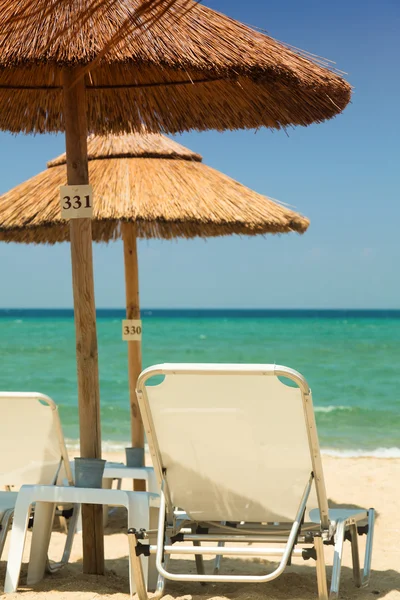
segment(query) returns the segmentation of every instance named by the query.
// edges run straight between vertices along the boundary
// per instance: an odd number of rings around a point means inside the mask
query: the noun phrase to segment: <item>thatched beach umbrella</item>
[[[89,177],[96,190],[96,200],[92,224],[93,241],[102,242],[123,238],[125,265],[127,319],[140,319],[137,249],[137,238],[156,238],[165,239],[221,236],[230,234],[253,235],[273,233],[305,232],[309,224],[308,219],[272,200],[251,190],[225,175],[202,163],[202,157],[167,137],[157,134],[128,134],[121,136],[91,136],[88,141]],[[64,154],[48,163],[48,169],[12,189],[0,197],[0,241],[39,244],[69,241],[68,223],[60,217],[58,188],[66,182],[66,156]],[[137,408],[135,389],[137,378],[141,370],[141,341],[129,341],[128,352],[132,446],[143,446],[143,430]]]
[[[203,157],[164,135],[143,133],[101,136],[91,135],[87,140],[90,180],[97,191],[92,224],[92,239],[97,242],[108,242],[122,238],[123,225],[135,226],[137,237],[146,239],[203,238],[235,234],[250,236],[271,233],[305,232],[310,221],[282,204],[252,190],[202,162]],[[69,241],[69,222],[62,218],[59,209],[59,189],[66,181],[66,153],[47,162],[47,169],[0,196],[0,241],[21,243],[50,244]]]
[[[95,133],[138,131],[143,123],[148,131],[173,133],[190,129],[231,129],[261,127],[278,128],[324,121],[340,113],[350,101],[351,87],[342,77],[275,40],[209,8],[193,2],[190,10],[182,11],[187,0],[178,0],[172,8],[149,29],[132,31],[118,44],[112,47],[85,79],[88,130]],[[66,126],[63,92],[63,73],[74,71],[72,79],[79,76],[79,67],[85,67],[91,63],[141,4],[142,0],[131,0],[114,6],[93,20],[86,19],[75,34],[48,43],[71,23],[77,29],[75,17],[82,9],[82,0],[58,1],[56,18],[47,13],[28,20],[25,28],[8,17],[20,8],[19,0],[0,0],[0,129],[26,133],[35,132],[64,131]]]
[[[12,17],[20,10],[21,0],[0,0],[0,129],[24,133],[66,131],[67,183],[76,188],[88,208],[92,202],[88,188],[87,133],[128,132],[139,131],[143,124],[151,131],[175,132],[190,129],[231,129],[263,126],[277,128],[323,121],[341,112],[350,100],[351,87],[338,75],[311,61],[270,38],[203,6],[195,4],[182,15],[185,0],[177,0],[170,10],[148,28],[132,30],[104,54],[104,48],[115,38],[143,1],[111,2],[107,10],[90,14],[80,21],[75,20],[82,10],[82,0],[50,0],[51,11],[33,11],[22,27],[21,21]],[[70,231],[76,336],[81,456],[101,457],[98,367],[90,218],[79,218],[70,220]],[[84,571],[98,573],[104,571],[101,507],[84,507],[83,522]]]

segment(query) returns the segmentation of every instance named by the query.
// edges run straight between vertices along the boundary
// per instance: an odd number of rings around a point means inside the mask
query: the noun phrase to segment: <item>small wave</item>
[[[330,448],[322,448],[322,454],[334,457],[345,458],[357,458],[361,457],[370,458],[400,458],[400,448],[395,447],[387,448],[383,447],[369,450],[361,449],[345,449],[341,450]]]
[[[339,405],[339,406],[330,405],[325,407],[323,406],[316,406],[315,405],[314,410],[317,414],[318,412],[322,413],[329,413],[337,411],[352,411],[354,407],[347,406],[343,406]]]
[[[131,446],[131,442],[129,441],[118,441],[120,442],[113,440],[106,440],[102,442],[102,450],[105,452],[118,452],[126,450],[124,449]],[[145,452],[149,452],[149,448],[147,443],[145,443],[144,448],[145,448]]]
[[[18,319],[14,320],[14,323],[21,323],[24,321],[21,319]]]
[[[394,458],[400,458],[400,448],[396,447],[387,448],[382,447],[368,450],[364,449],[346,449],[324,448],[320,449],[322,454],[328,456],[342,458],[385,458],[389,459]],[[126,448],[131,446],[129,441],[106,440],[102,442],[102,448],[103,452],[122,452]],[[79,440],[71,439],[66,439],[66,445],[69,450],[79,450]],[[145,443],[145,451],[148,452],[149,448],[147,443]]]
[[[124,451],[125,447],[130,447],[131,443],[128,441],[106,440],[102,442],[102,452],[119,452]],[[71,439],[66,439],[66,445],[68,450],[79,450],[79,440]],[[145,450],[148,451],[148,446],[149,445],[145,444]]]
[[[110,440],[106,440],[102,442],[102,451],[105,452],[119,452],[124,451],[125,448],[131,446],[131,443],[128,441],[120,441]]]
[[[207,339],[207,336],[202,334],[199,336],[199,339],[203,340]]]
[[[79,450],[80,447],[79,440],[77,440],[65,439],[65,443],[68,450]]]

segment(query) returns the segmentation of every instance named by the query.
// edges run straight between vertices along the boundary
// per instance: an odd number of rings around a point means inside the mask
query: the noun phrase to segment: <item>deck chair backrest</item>
[[[60,469],[61,464],[67,479],[72,483],[72,478],[69,466],[68,457],[56,404],[48,397],[39,393],[0,392],[0,486],[14,486],[18,488],[24,484],[53,484]]]
[[[138,383],[138,396],[152,457],[160,479],[164,469],[167,488],[172,504],[184,510],[195,520],[208,521],[286,522],[294,519],[311,473],[317,469],[320,500],[328,512],[311,398],[307,384],[301,375],[289,369],[267,365],[182,365],[160,365],[143,371]],[[290,387],[277,378],[280,373],[303,387]],[[315,492],[309,499],[307,511],[319,507]],[[157,385],[151,385],[151,378],[161,373],[165,378]]]

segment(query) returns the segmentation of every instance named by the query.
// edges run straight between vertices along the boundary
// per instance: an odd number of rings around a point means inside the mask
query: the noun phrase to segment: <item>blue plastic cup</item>
[[[95,458],[85,458],[77,457],[74,459],[75,463],[75,486],[85,488],[102,488],[102,481],[106,460]]]
[[[136,447],[125,448],[126,458],[126,466],[133,468],[139,468],[144,466],[144,448]]]

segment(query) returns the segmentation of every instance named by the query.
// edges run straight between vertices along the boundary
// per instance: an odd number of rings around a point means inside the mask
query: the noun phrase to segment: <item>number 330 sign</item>
[[[60,186],[61,217],[65,219],[82,218],[92,218],[93,210],[93,193],[91,185],[79,185],[75,186]]]
[[[125,341],[140,341],[142,338],[142,320],[129,320],[127,319],[122,321],[122,339]]]

